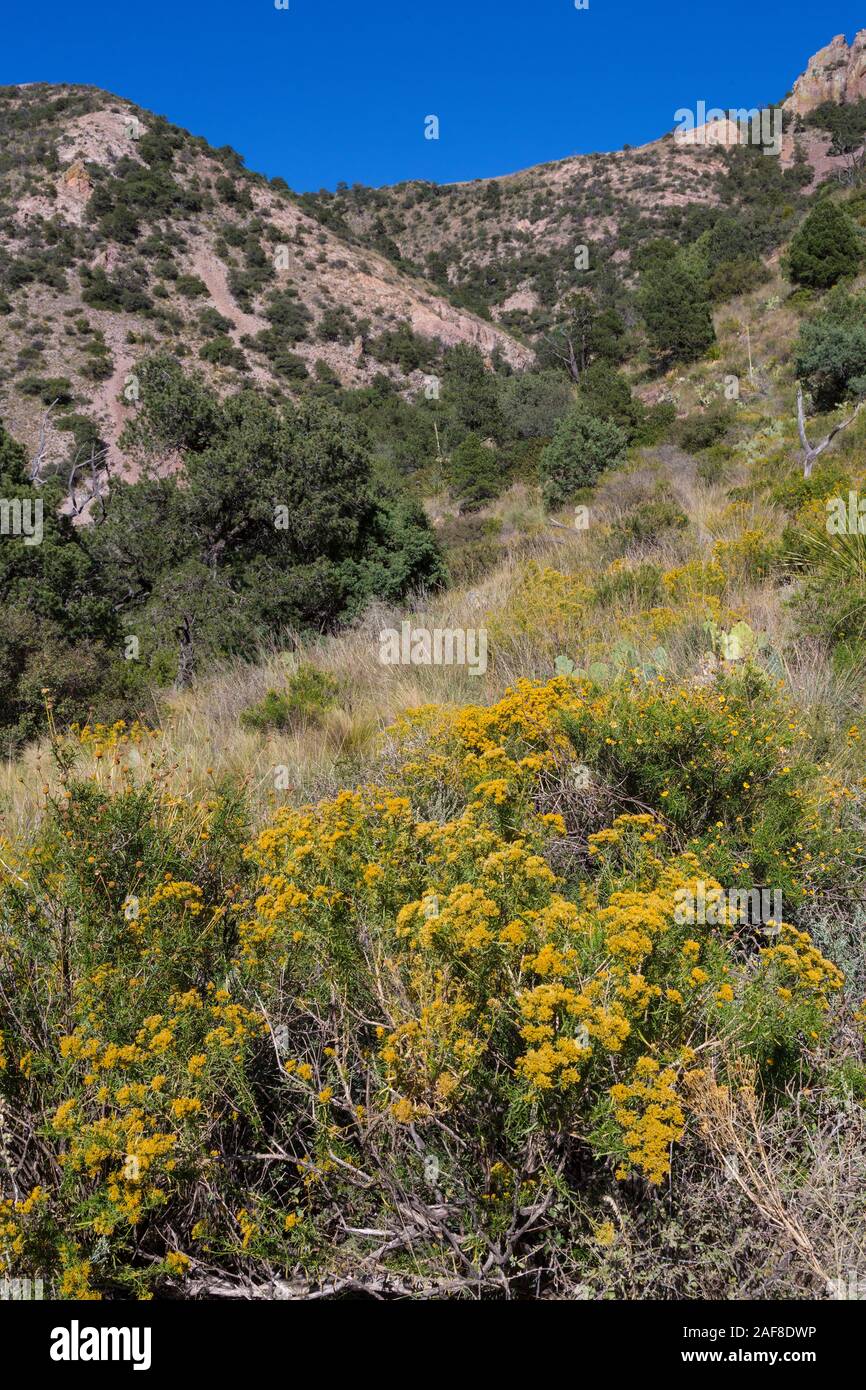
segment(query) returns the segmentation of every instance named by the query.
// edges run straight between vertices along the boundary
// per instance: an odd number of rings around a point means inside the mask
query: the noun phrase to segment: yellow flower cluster
[[[483,1160],[473,1179],[493,1221],[537,1181],[497,1160],[498,1126],[540,1152],[551,1135],[578,1135],[599,1155],[658,1184],[686,1127],[682,1073],[706,1047],[721,1067],[746,1054],[769,1066],[821,1028],[842,976],[804,933],[787,925],[763,950],[718,912],[711,923],[680,920],[675,907],[680,890],[722,892],[702,860],[742,871],[744,852],[720,819],[684,851],[677,814],[688,778],[706,773],[701,732],[713,726],[709,758],[713,775],[746,743],[746,769],[763,756],[775,779],[791,772],[791,745],[807,736],[794,717],[784,726],[761,704],[739,716],[722,689],[624,686],[617,692],[559,676],[548,682],[520,681],[492,706],[408,711],[390,733],[391,782],[345,790],[314,805],[283,808],[246,851],[248,884],[211,888],[218,876],[197,838],[208,807],[191,808],[195,854],[177,858],[159,883],[141,862],[118,884],[96,835],[81,858],[94,923],[52,1046],[41,1051],[2,1020],[0,1067],[21,1086],[51,1075],[47,1126],[59,1154],[61,1178],[53,1194],[0,1205],[0,1259],[32,1262],[36,1229],[55,1206],[88,1244],[57,1261],[67,1293],[85,1297],[95,1277],[86,1254],[103,1241],[130,1282],[185,1275],[183,1211],[196,1214],[190,1240],[279,1262],[318,1241],[316,1208],[331,1207],[331,1185],[366,1169],[368,1139],[414,1161],[421,1132],[433,1151],[447,1132],[441,1163],[473,1146],[484,1116]],[[664,737],[683,754],[658,802],[670,820],[632,813],[587,836],[561,772],[577,755],[562,721],[595,769],[626,750],[638,766],[662,703]],[[262,1197],[272,1180],[202,1214],[201,1192],[222,1173],[228,1143],[267,1128],[275,1115],[296,1160],[282,1203]],[[30,896],[38,872],[60,897],[69,867],[5,856],[1,894]],[[821,808],[803,800],[802,842],[784,843],[791,860],[812,853]],[[142,1232],[160,1230],[162,1254],[146,1277],[132,1271]],[[580,607],[581,597],[539,573],[535,588]],[[563,880],[556,872],[579,840],[589,862]],[[44,965],[51,993],[67,998],[58,965]],[[130,920],[118,910],[126,892],[140,894]],[[617,1238],[609,1221],[594,1228],[601,1247]],[[107,731],[93,728],[83,741],[109,747]],[[27,986],[32,964],[23,954],[19,979]],[[827,800],[847,796],[827,780]]]
[[[351,977],[339,975],[362,941],[376,981],[382,1101],[398,1123],[417,1122],[459,1107],[478,1086],[480,1095],[501,1074],[534,1104],[576,1106],[591,1094],[610,1093],[632,1163],[657,1182],[684,1124],[673,1073],[647,1054],[647,1039],[680,1058],[690,1035],[722,1025],[731,1011],[745,1006],[758,961],[733,973],[725,942],[725,910],[713,929],[678,925],[673,906],[679,889],[722,891],[691,851],[670,857],[662,824],[649,813],[624,815],[588,839],[596,880],[569,899],[545,859],[545,845],[565,828],[561,817],[537,815],[534,794],[553,762],[573,755],[562,731],[562,714],[586,713],[615,740],[621,733],[606,694],[588,701],[580,683],[561,677],[546,683],[523,681],[491,707],[410,711],[393,731],[398,752],[414,754],[402,771],[417,788],[434,768],[437,783],[464,789],[465,810],[443,823],[417,819],[410,798],[379,787],[352,789],[312,807],[283,810],[250,852],[264,872],[253,915],[239,923],[242,958],[257,973],[269,962],[283,972],[291,959],[326,960],[348,990]],[[834,983],[837,971],[798,933],[763,955],[783,967],[790,998],[777,997],[781,1009],[794,1010]],[[725,711],[716,692],[672,693],[671,707],[692,718],[699,706]],[[731,739],[739,732],[731,715]]]
[[[389,1086],[402,1092],[394,1113],[400,1119],[409,1101],[412,1117],[422,1114],[428,1115],[447,1110],[462,1080],[483,1055],[487,1045],[485,1029],[489,1021],[477,1019],[471,1002],[455,997],[449,1000],[438,998],[421,1008],[417,1017],[406,1021],[388,1035],[380,1049]]]
[[[644,1054],[636,1062],[632,1081],[627,1084],[619,1083],[611,1087],[610,1093],[614,1102],[616,1119],[622,1129],[630,1161],[654,1184],[660,1183],[669,1172],[670,1147],[682,1138],[685,1126],[685,1116],[676,1091],[676,1071],[671,1067],[662,1068],[654,1057]],[[628,1176],[629,1168],[621,1167],[616,1176],[623,1178]]]
[[[504,646],[523,634],[530,634],[536,644],[543,633],[549,648],[566,645],[584,620],[591,591],[578,576],[561,572],[550,567],[542,567],[532,560],[524,568],[510,596],[505,612],[490,614],[488,625],[493,643]]]
[[[713,559],[728,578],[753,578],[766,571],[779,547],[778,542],[766,528],[746,526],[734,540],[716,542],[713,548]]]
[[[692,601],[699,598],[716,597],[725,589],[726,579],[725,573],[716,560],[705,563],[696,560],[665,572],[662,576],[662,583],[672,598],[682,601]]]
[[[829,992],[840,990],[845,982],[842,973],[831,961],[827,960],[813,944],[809,935],[787,924],[781,924],[780,934],[775,944],[761,950],[762,960],[769,965],[776,965],[789,985],[796,987],[798,992],[809,997],[817,1008],[822,1011],[829,1009]]]
[[[104,751],[112,750],[125,745],[138,745],[148,740],[161,737],[160,731],[149,728],[137,719],[130,725],[121,719],[110,725],[99,723],[81,725],[73,724],[68,732],[83,747]]]

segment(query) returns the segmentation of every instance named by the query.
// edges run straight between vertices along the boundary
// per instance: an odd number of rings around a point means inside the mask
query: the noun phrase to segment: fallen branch
[[[193,1298],[288,1301],[312,1301],[350,1295],[376,1299],[397,1298],[445,1298],[457,1295],[477,1295],[480,1287],[501,1289],[501,1281],[479,1281],[477,1277],[436,1279],[407,1275],[378,1274],[369,1276],[349,1276],[320,1283],[310,1280],[291,1281],[276,1279],[263,1283],[255,1283],[250,1280],[206,1277],[189,1281],[185,1286],[185,1294]]]

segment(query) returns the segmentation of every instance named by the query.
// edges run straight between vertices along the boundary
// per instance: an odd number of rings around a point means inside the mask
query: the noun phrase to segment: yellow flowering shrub
[[[573,639],[585,619],[586,608],[591,592],[580,577],[530,562],[523,568],[518,582],[509,599],[507,613],[494,613],[490,615],[488,626],[491,641],[498,646],[509,645],[522,636],[531,635],[536,643],[542,633],[550,649],[559,650]]]
[[[495,1104],[523,1107],[561,1125],[582,1111],[604,1137],[601,1146],[631,1160],[653,1182],[661,1172],[655,1128],[624,1103],[643,1096],[632,1068],[650,1054],[662,1070],[669,1114],[659,1131],[672,1140],[683,1129],[674,1095],[688,1037],[709,1027],[724,1045],[747,1047],[775,1066],[804,1026],[814,1032],[840,979],[830,961],[799,976],[785,1001],[777,991],[773,1029],[761,1005],[769,972],[793,973],[779,946],[755,951],[747,963],[737,963],[724,932],[678,925],[674,910],[677,890],[696,885],[703,871],[696,852],[671,853],[663,824],[650,814],[624,815],[588,840],[596,878],[568,893],[544,860],[544,844],[560,829],[533,810],[531,795],[565,748],[555,715],[586,714],[589,703],[581,685],[561,678],[541,686],[526,682],[489,709],[410,713],[395,733],[401,746],[429,747],[448,762],[468,800],[460,816],[443,824],[415,818],[408,797],[394,799],[378,788],[356,791],[299,811],[284,811],[253,853],[267,874],[268,890],[257,899],[257,914],[239,928],[247,964],[310,973],[305,961],[327,962],[328,986],[351,997],[363,973],[367,1012],[377,1019],[378,1063],[373,1073],[380,1104],[405,1123]],[[477,779],[481,763],[502,773],[511,814],[502,816],[502,801],[487,796],[488,778]],[[420,777],[429,760],[420,757],[401,768],[406,779]],[[370,1092],[371,1062],[364,1062],[365,1092]],[[649,1099],[645,1112],[652,1120],[658,1101]]]
[[[668,596],[674,601],[692,601],[710,596],[716,598],[721,595],[727,582],[724,571],[715,558],[706,563],[696,560],[691,561],[684,565],[665,572],[662,576],[662,583]]]
[[[156,785],[70,779],[29,851],[4,856],[0,896],[0,1099],[21,1137],[19,1190],[0,1194],[0,1274],[50,1274],[63,1298],[136,1295],[197,1278],[216,1264],[244,1275],[257,1268],[330,1277],[356,1258],[352,1232],[386,1231],[396,1271],[405,1263],[404,1232],[423,1216],[423,1250],[411,1247],[420,1277],[457,1245],[480,1264],[509,1242],[515,1263],[525,1248],[516,1212],[541,1204],[551,1240],[574,1240],[583,1165],[638,1192],[665,1179],[690,1123],[688,1077],[699,1051],[721,1071],[744,1056],[771,1095],[810,1065],[808,1048],[828,1035],[843,978],[799,925],[784,923],[775,937],[749,939],[722,911],[711,925],[678,920],[678,893],[722,889],[725,873],[769,865],[812,886],[844,863],[850,790],[808,762],[808,733],[769,697],[728,685],[692,691],[625,684],[605,692],[563,676],[547,682],[521,681],[492,706],[409,710],[391,732],[382,783],[345,789],[312,805],[286,807],[250,842],[239,798],[227,788],[205,803],[185,803]],[[560,841],[575,837],[566,787],[578,761],[620,789],[623,809],[581,832],[577,861],[559,857]],[[603,1227],[594,1215],[583,1223],[589,1243]]]

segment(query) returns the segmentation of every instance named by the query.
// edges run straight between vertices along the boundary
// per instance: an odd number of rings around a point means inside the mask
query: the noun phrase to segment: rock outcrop
[[[797,79],[790,95],[783,104],[786,109],[800,116],[806,115],[825,102],[852,103],[866,97],[866,29],[857,33],[850,46],[843,35],[839,35],[811,58],[804,73]]]
[[[62,175],[63,183],[68,191],[86,200],[92,191],[92,186],[89,174],[84,164],[80,161],[75,161]]]

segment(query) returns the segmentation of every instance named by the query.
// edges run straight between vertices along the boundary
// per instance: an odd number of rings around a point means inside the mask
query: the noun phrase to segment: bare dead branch
[[[58,397],[48,407],[41,418],[39,440],[36,452],[30,463],[28,471],[29,481],[35,486],[40,486],[44,481],[41,476],[41,469],[47,443],[47,433],[51,411],[58,403]]]
[[[850,425],[859,413],[866,401],[861,401],[855,408],[851,415],[834,427],[817,446],[811,446],[806,433],[805,411],[803,398],[802,385],[798,382],[797,397],[797,413],[798,431],[803,453],[803,475],[806,480],[811,476],[812,469],[816,460],[826,449],[835,437],[839,433]]]

